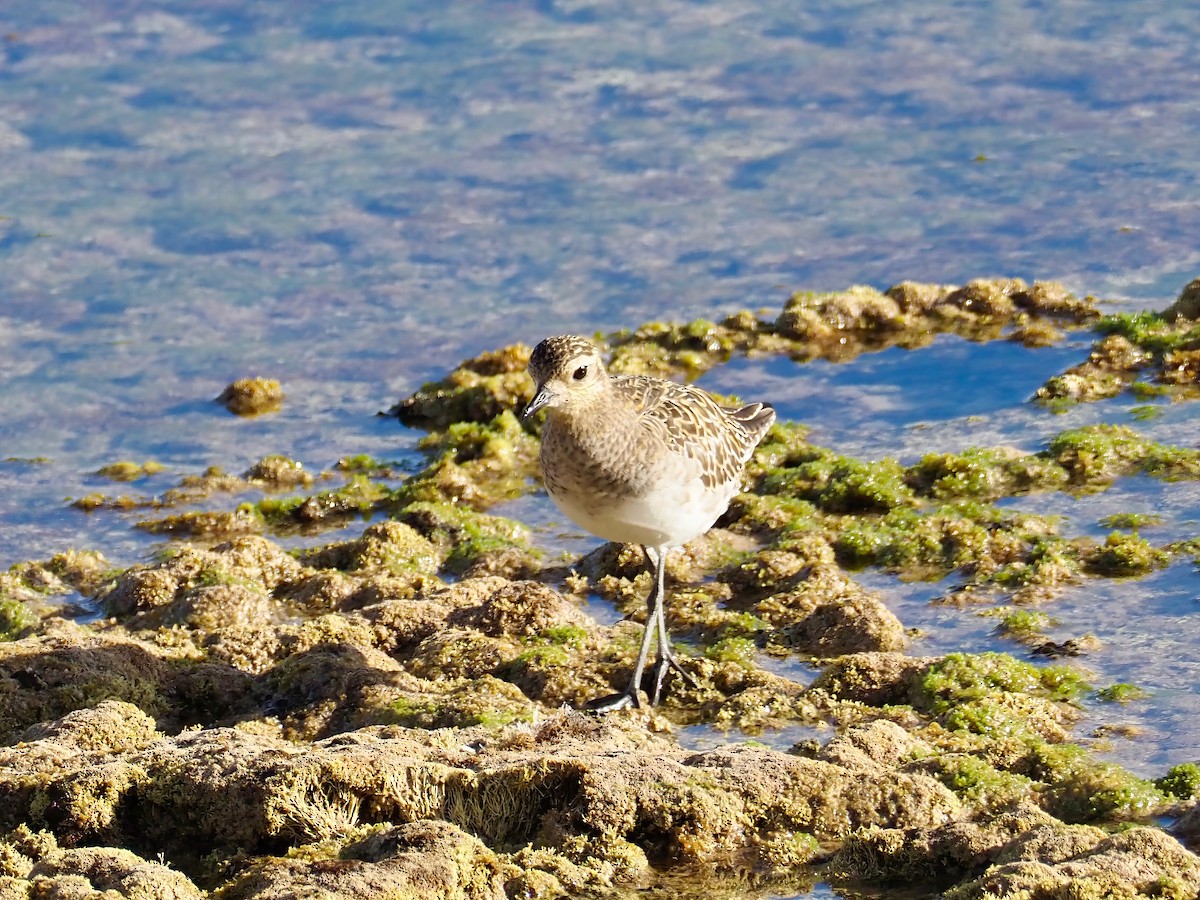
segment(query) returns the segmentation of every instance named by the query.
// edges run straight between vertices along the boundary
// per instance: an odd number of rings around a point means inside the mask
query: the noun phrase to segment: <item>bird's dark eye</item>
[[[572,378],[577,381],[581,381],[586,378],[588,371],[587,366],[579,366],[573,373]]]

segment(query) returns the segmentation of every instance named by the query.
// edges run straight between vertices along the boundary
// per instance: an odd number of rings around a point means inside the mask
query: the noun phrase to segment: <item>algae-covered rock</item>
[[[207,550],[190,546],[181,547],[166,559],[151,565],[131,567],[116,580],[112,588],[97,598],[110,615],[121,616],[147,611],[172,604],[190,590],[207,586],[236,584],[266,593],[299,574],[301,566],[277,545],[260,537],[241,537]]]
[[[359,732],[305,747],[262,735],[213,728],[156,741],[119,763],[87,755],[45,774],[35,795],[17,793],[9,798],[26,815],[76,839],[122,833],[138,843],[155,846],[192,867],[208,852],[268,852],[282,840],[307,842],[337,838],[365,825],[409,822],[437,815],[496,844],[525,842],[540,833],[549,846],[567,850],[585,838],[595,853],[630,842],[677,861],[715,861],[730,853],[777,845],[780,831],[804,831],[823,838],[844,836],[859,826],[933,827],[954,817],[958,802],[935,779],[898,771],[886,760],[864,781],[864,770],[748,746],[692,755],[631,720],[598,722],[572,713],[559,713],[537,726],[512,725],[473,750],[449,734],[389,729]],[[55,815],[45,817],[37,797],[53,798]]]
[[[443,428],[454,423],[488,421],[504,411],[522,407],[532,399],[534,385],[525,372],[531,351],[527,345],[517,344],[494,351],[488,351],[463,362],[443,380],[425,385],[411,396],[392,407],[387,414],[398,416],[405,424],[427,428]]]
[[[98,635],[77,626],[61,625],[52,636],[37,635],[0,645],[0,741],[7,742],[32,724],[55,719],[75,710],[96,706],[106,700],[119,700],[135,705],[152,716],[165,712],[168,704],[162,690],[170,675],[168,659],[171,655],[149,644],[131,639]]]
[[[1120,335],[1114,334],[1106,337],[1097,343],[1087,360],[1050,379],[1035,392],[1034,399],[1045,402],[1054,400],[1091,401],[1114,396],[1122,392],[1139,374],[1153,363],[1153,354],[1144,350]]]
[[[245,471],[242,476],[246,481],[275,490],[289,489],[312,486],[316,478],[305,469],[301,462],[280,454],[273,454],[261,458]]]
[[[84,751],[103,751],[116,754],[142,747],[161,736],[157,730],[155,721],[138,707],[120,700],[104,700],[94,707],[73,711],[58,719],[35,724],[27,728],[19,737],[21,742],[51,741],[58,745]]]
[[[48,854],[30,869],[29,877],[38,896],[67,896],[90,897],[115,896],[139,900],[200,900],[205,894],[186,876],[161,863],[149,862],[127,850],[108,847],[87,847],[56,850]]]
[[[430,541],[411,526],[395,521],[384,521],[370,526],[355,540],[337,543],[303,554],[301,558],[304,564],[317,568],[334,568],[351,571],[380,571],[391,574],[410,572],[433,574],[437,572],[444,554]]]
[[[1162,312],[1142,311],[1104,316],[1094,326],[1102,335],[1087,360],[1048,380],[1035,394],[1035,399],[1057,406],[1080,401],[1090,401],[1115,396],[1129,387],[1142,396],[1165,393],[1176,399],[1196,398],[1196,352],[1200,350],[1200,325],[1197,321],[1198,300],[1197,279],[1188,284],[1174,303]],[[1150,375],[1152,380],[1135,380],[1143,374]]]
[[[260,377],[238,379],[228,385],[215,400],[237,416],[252,416],[276,411],[281,407],[284,397],[282,387],[277,380]]]
[[[831,873],[840,878],[921,885],[929,889],[942,889],[978,875],[989,865],[1006,854],[1019,853],[1018,845],[1030,848],[1037,846],[1048,863],[1093,848],[1104,836],[1104,831],[1087,826],[1068,826],[1029,803],[1013,803],[968,820],[960,820],[930,828],[901,829],[893,828],[865,829],[853,835],[836,852],[830,866]]]
[[[826,658],[867,651],[895,651],[905,648],[907,641],[903,626],[893,613],[878,599],[863,591],[849,591],[834,600],[815,599],[802,588],[795,591],[771,596],[755,607],[756,614],[777,626],[768,636],[770,643],[805,655]]]
[[[395,900],[427,900],[434,897],[476,900],[505,900],[505,873],[497,856],[476,838],[443,821],[423,820],[374,830],[363,838],[348,841],[326,856],[261,859],[213,895],[218,900],[278,900],[297,897],[344,898],[386,897]]]
[[[444,566],[448,571],[462,573],[481,557],[496,551],[516,550],[531,553],[528,529],[520,523],[503,517],[488,515],[445,502],[415,502],[406,506],[398,515],[401,521],[413,527],[440,548],[444,554]]]
[[[196,503],[226,492],[296,490],[225,511],[203,508],[153,522],[158,531],[212,540],[239,527],[309,533],[370,516],[373,522],[326,545],[291,551],[255,534],[214,546],[172,545],[152,561],[118,573],[83,555],[20,566],[0,576],[0,603],[27,614],[0,658],[0,832],[0,891],[31,897],[140,892],[132,875],[137,859],[87,855],[98,842],[156,853],[194,881],[144,881],[169,897],[202,886],[218,898],[314,896],[582,896],[642,888],[671,892],[665,873],[708,871],[747,879],[738,895],[777,889],[755,881],[767,874],[809,878],[808,865],[833,853],[838,877],[1003,893],[1010,884],[1058,897],[1072,872],[1087,891],[1187,896],[1189,865],[1155,828],[1122,844],[1101,828],[1130,827],[1169,810],[1187,840],[1198,832],[1185,770],[1149,783],[1069,742],[1087,686],[1077,672],[993,653],[907,658],[903,626],[852,570],[873,565],[905,578],[957,576],[942,603],[1047,600],[1058,586],[1095,577],[1141,577],[1191,545],[1156,546],[1137,532],[1146,520],[1112,518],[1106,541],[1063,536],[1056,521],[996,501],[1030,492],[1101,490],[1122,476],[1200,477],[1200,452],[1159,444],[1122,426],[1094,425],[1059,433],[1038,453],[993,446],[927,454],[916,462],[854,459],[808,443],[802,426],[777,423],[746,466],[751,490],[735,499],[719,528],[668,559],[666,613],[685,677],[670,671],[661,708],[593,717],[562,711],[629,682],[650,582],[641,550],[609,544],[582,559],[543,564],[524,525],[488,512],[538,483],[536,428],[513,415],[531,394],[524,346],[480,355],[393,410],[432,432],[420,440],[423,469],[353,457],[317,477],[286,456],[266,457],[239,477],[213,469],[135,507]],[[654,323],[609,337],[613,372],[692,378],[737,353],[840,359],[887,346],[921,347],[940,332],[1041,343],[1098,318],[1091,299],[1076,300],[1058,285],[992,278],[957,287],[911,284],[791,297],[780,316],[742,312],[718,322]],[[1183,398],[1200,350],[1182,298],[1173,314],[1105,318],[1090,363],[1081,392],[1153,375]],[[695,724],[714,729],[821,728],[834,737],[783,753],[727,733],[724,746],[698,752],[681,747],[671,729]],[[66,623],[40,599],[74,591],[97,596],[110,617],[85,628]],[[812,686],[772,671],[787,652],[826,666]],[[1151,880],[1102,880],[1103,859],[1118,873],[1139,853]],[[586,615],[597,593],[628,618],[603,626]],[[1003,620],[1009,632],[1036,633],[1036,614],[1023,607]]]
[[[1200,891],[1200,860],[1160,829],[1137,828],[1094,841],[1089,847],[1070,846],[1050,855],[1027,840],[1012,847],[1011,861],[997,862],[976,879],[946,892],[947,900],[979,900],[999,896],[1056,897],[1060,896],[1089,897],[1189,897]]]
[[[832,697],[877,707],[911,702],[912,688],[938,659],[931,657],[912,657],[893,652],[865,652],[845,655],[827,665],[812,685],[812,690],[827,693]]]
[[[97,475],[117,482],[131,482],[155,474],[164,470],[166,466],[151,459],[140,464],[130,460],[123,460],[103,466],[97,471]]]
[[[1176,300],[1164,313],[1164,317],[1171,321],[1178,319],[1200,320],[1200,278],[1195,278],[1185,286]]]

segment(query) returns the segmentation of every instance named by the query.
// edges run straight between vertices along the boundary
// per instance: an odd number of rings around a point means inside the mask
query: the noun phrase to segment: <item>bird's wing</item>
[[[700,388],[643,376],[629,376],[614,379],[614,387],[640,413],[640,425],[663,443],[669,451],[692,461],[703,484],[710,489],[740,477],[742,466],[760,436],[758,426],[751,432],[746,424],[759,425],[754,416],[761,414],[762,404],[755,404],[733,411],[720,406],[713,397]],[[742,415],[754,407],[760,407],[748,415]]]

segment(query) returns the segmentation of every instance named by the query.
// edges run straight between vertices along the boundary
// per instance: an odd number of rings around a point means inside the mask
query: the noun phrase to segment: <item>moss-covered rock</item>
[[[231,412],[240,416],[252,416],[277,411],[281,406],[284,399],[284,393],[280,384],[277,380],[260,377],[238,379],[228,385],[216,399]]]
[[[532,399],[533,385],[525,372],[531,351],[528,346],[517,344],[494,351],[488,351],[463,362],[445,378],[440,381],[426,384],[418,391],[389,410],[389,415],[396,415],[406,424],[428,428],[444,428],[454,423],[489,421],[504,411],[522,407]]]

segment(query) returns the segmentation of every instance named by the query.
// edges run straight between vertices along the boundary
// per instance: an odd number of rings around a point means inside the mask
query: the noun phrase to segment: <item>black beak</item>
[[[527,419],[554,399],[554,395],[546,388],[542,387],[536,393],[531,401],[520,414],[522,419]]]

